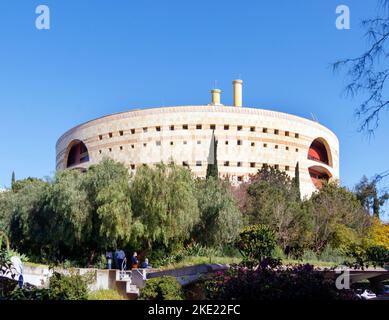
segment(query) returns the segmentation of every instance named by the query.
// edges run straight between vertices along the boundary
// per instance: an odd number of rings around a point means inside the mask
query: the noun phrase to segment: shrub
[[[166,276],[161,278],[155,278],[147,281],[146,286],[141,290],[140,299],[145,300],[154,300],[158,301],[167,300],[183,300],[184,294],[181,286],[179,282],[173,277]]]
[[[249,262],[260,262],[265,259],[272,257],[272,253],[276,246],[276,242],[274,233],[268,226],[264,225],[253,225],[244,228],[240,233],[240,238],[237,243],[237,247],[241,253],[244,258],[244,261]]]
[[[50,298],[53,300],[87,300],[88,294],[88,285],[87,287],[89,281],[88,276],[83,276],[76,274],[72,273],[69,275],[65,275],[55,272],[50,279]]]
[[[384,246],[371,246],[366,249],[366,255],[367,261],[373,263],[374,267],[379,266],[383,267],[385,263],[389,263],[389,250]]]

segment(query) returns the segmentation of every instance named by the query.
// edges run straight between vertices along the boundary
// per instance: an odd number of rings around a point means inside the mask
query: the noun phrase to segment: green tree
[[[242,226],[242,215],[230,190],[229,182],[220,180],[217,178],[210,177],[207,179],[198,179],[196,182],[196,195],[200,212],[200,220],[195,229],[194,237],[197,241],[209,246],[223,245],[235,241]]]
[[[11,180],[11,188],[12,190],[16,181],[15,173],[13,170]]]
[[[156,243],[160,243],[166,246],[171,245],[178,241],[182,241],[188,238],[193,228],[199,222],[199,213],[197,201],[195,194],[195,187],[193,178],[189,170],[172,164],[166,165],[161,163],[152,168],[145,165],[139,168],[131,183],[131,195],[132,207],[134,218],[134,238],[145,249],[150,248]]]
[[[213,129],[211,144],[210,149],[210,153],[209,157],[208,162],[206,177],[207,179],[211,177],[216,178],[218,178],[218,168],[217,151],[218,141],[217,141]]]

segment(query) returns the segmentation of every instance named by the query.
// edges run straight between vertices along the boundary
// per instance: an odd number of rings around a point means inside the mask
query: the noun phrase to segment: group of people
[[[128,269],[127,264],[127,260],[125,252],[121,249],[117,249],[114,254],[110,251],[109,250],[106,254],[107,265],[107,269],[113,269],[113,265],[112,264],[114,260],[115,265],[115,269],[123,270],[127,270]],[[130,263],[129,265],[130,269],[138,269],[140,264],[140,268],[142,269],[146,269],[151,268],[151,264],[150,266],[149,261],[146,257],[144,260],[141,264],[139,263],[137,252],[134,252],[130,259]]]

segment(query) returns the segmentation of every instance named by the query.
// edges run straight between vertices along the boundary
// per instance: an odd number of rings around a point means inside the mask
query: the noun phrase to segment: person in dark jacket
[[[138,267],[139,262],[137,256],[137,252],[134,252],[134,253],[131,258],[131,268],[133,269],[137,269]]]

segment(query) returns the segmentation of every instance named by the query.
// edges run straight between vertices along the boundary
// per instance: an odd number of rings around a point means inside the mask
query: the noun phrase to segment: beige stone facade
[[[189,167],[195,175],[201,177],[205,176],[208,163],[212,157],[213,133],[218,141],[217,157],[220,176],[230,178],[234,184],[247,179],[265,164],[271,165],[287,172],[291,177],[295,177],[296,167],[298,163],[301,192],[303,196],[310,196],[316,189],[312,172],[323,174],[330,179],[339,179],[339,141],[333,132],[316,122],[284,113],[248,107],[217,105],[163,107],[130,111],[107,116],[80,125],[65,133],[58,141],[56,147],[57,156],[56,163],[57,171],[69,168],[85,168],[107,157],[123,163],[133,172],[142,164],[153,164],[172,161]],[[88,155],[83,161],[69,162],[69,154],[72,146],[81,142],[85,145]],[[320,141],[325,147],[327,161],[320,161],[309,156],[310,149],[314,141]]]

